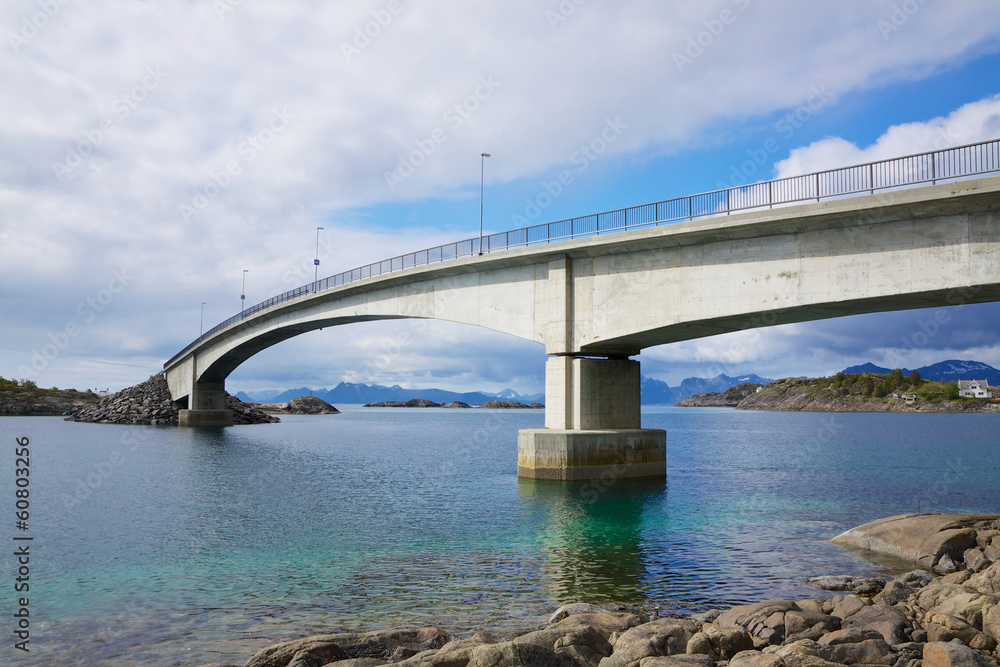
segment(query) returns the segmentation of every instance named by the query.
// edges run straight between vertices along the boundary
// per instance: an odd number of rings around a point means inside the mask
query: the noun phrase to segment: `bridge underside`
[[[694,221],[497,253],[412,269],[313,294],[262,311],[195,345],[165,365],[173,399],[187,402],[182,424],[228,424],[223,403],[225,378],[241,363],[263,349],[303,332],[358,321],[405,318],[432,318],[481,326],[546,345],[546,427],[519,433],[518,476],[564,480],[615,477],[661,477],[665,475],[665,432],[641,428],[639,364],[629,358],[647,347],[754,328],[867,313],[1000,301],[1000,176],[975,180]]]

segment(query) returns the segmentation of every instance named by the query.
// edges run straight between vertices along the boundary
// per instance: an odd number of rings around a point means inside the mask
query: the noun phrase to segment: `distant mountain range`
[[[508,388],[498,393],[470,392],[462,393],[432,388],[428,389],[406,389],[396,385],[390,387],[374,384],[340,382],[335,388],[314,390],[304,387],[282,391],[259,391],[250,395],[239,391],[235,396],[245,402],[272,403],[283,403],[301,396],[314,396],[334,405],[341,404],[362,404],[374,402],[399,401],[406,401],[416,398],[424,398],[440,403],[462,401],[471,405],[479,405],[491,400],[511,400],[529,404],[533,402],[544,402],[544,393],[522,395]]]
[[[498,393],[470,392],[463,393],[437,389],[406,389],[396,385],[390,387],[374,384],[342,382],[332,389],[311,390],[305,387],[281,391],[277,390],[259,391],[249,395],[241,391],[235,396],[244,402],[283,403],[301,396],[316,396],[332,404],[362,404],[374,402],[401,401],[423,398],[442,403],[462,401],[471,405],[480,405],[491,400],[512,400],[527,404],[545,401],[544,393],[522,395],[509,388]],[[641,403],[672,405],[696,394],[711,392],[724,392],[731,387],[743,383],[768,384],[774,380],[753,374],[734,377],[722,374],[712,378],[686,378],[675,388],[662,381],[641,376]],[[949,360],[916,369],[924,379],[954,381],[962,379],[984,379],[992,386],[1000,386],[1000,370],[981,362],[973,361]],[[894,370],[868,363],[843,369],[845,374],[857,374],[866,373],[885,374]],[[911,374],[911,369],[901,369],[905,376]]]
[[[316,396],[332,404],[359,404],[390,401],[405,401],[417,398],[423,398],[442,403],[461,401],[474,405],[482,404],[491,400],[511,400],[529,404],[533,402],[545,402],[544,393],[522,395],[509,388],[495,394],[480,392],[459,393],[440,389],[406,389],[396,385],[389,387],[375,384],[353,383],[342,382],[332,389],[311,390],[305,387],[281,391],[271,390],[255,392],[251,395],[241,391],[234,396],[245,402],[270,403],[283,403],[301,396]],[[641,403],[646,404],[673,404],[697,393],[714,391],[722,392],[734,385],[746,382],[765,384],[772,380],[752,374],[747,376],[733,377],[722,375],[710,379],[700,378],[687,378],[677,387],[670,387],[667,383],[647,377],[641,377]]]
[[[973,379],[986,380],[990,386],[1000,385],[1000,370],[982,362],[957,360],[948,360],[915,369],[920,373],[921,378],[937,381],[943,379],[947,381],[969,380]],[[846,374],[859,374],[864,373],[885,374],[890,373],[893,369],[880,367],[870,363],[850,367],[842,371]],[[912,373],[912,369],[901,369],[902,373],[907,376]]]

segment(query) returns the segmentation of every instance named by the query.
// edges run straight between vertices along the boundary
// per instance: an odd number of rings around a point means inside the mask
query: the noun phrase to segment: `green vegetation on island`
[[[854,374],[837,373],[834,377],[812,378],[786,378],[764,385],[747,383],[735,386],[722,393],[698,394],[678,403],[682,407],[734,407],[738,409],[793,411],[851,411],[874,412],[878,411],[969,412],[1000,412],[1000,403],[990,398],[970,398],[960,396],[959,382],[922,378],[917,370],[906,376],[899,368],[885,374],[868,373]]]

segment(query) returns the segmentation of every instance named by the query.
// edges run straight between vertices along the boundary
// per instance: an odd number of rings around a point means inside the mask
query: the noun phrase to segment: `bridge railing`
[[[206,331],[164,365],[169,365],[203,341],[224,329],[261,311],[301,297],[362,280],[415,267],[486,253],[690,220],[703,217],[725,215],[738,211],[767,208],[806,201],[849,196],[948,180],[967,178],[1000,171],[1000,139],[989,141],[735,187],[526,227],[446,244],[379,261],[336,274],[278,295],[244,310]]]

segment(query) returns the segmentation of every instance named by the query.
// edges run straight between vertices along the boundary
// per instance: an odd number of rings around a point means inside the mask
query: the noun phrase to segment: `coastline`
[[[488,631],[457,639],[446,629],[435,626],[314,635],[265,647],[249,658],[241,667],[376,667],[382,665],[453,667],[500,667],[508,665],[579,667],[828,667],[836,665],[882,665],[886,667],[996,667],[1000,662],[1000,515],[909,514],[880,519],[849,530],[830,540],[845,546],[907,557],[915,569],[890,580],[839,575],[811,578],[807,583],[835,595],[796,600],[772,600],[710,611],[686,617],[659,617],[659,610],[581,603],[565,605],[556,610],[542,627],[502,640]],[[208,663],[200,667],[240,667],[233,663]]]

